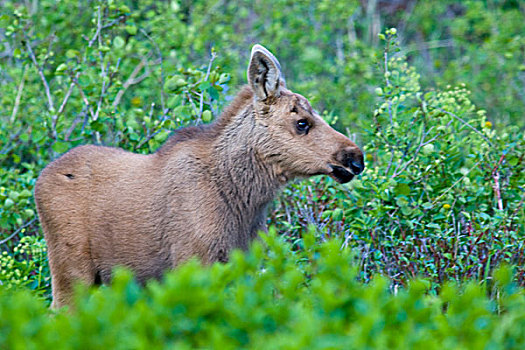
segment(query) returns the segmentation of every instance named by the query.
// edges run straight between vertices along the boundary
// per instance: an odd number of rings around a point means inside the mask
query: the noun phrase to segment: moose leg
[[[51,276],[53,300],[51,307],[56,309],[66,305],[71,305],[75,284],[82,283],[89,286],[94,284],[96,272],[90,253],[88,238],[78,226],[75,227],[70,223],[66,229],[56,230],[49,230],[51,225],[43,225],[45,236],[48,246],[48,253]]]
[[[50,267],[52,279],[52,292],[53,300],[51,306],[52,308],[56,309],[66,305],[71,305],[74,292],[74,286],[79,283],[89,286],[94,284],[95,276],[95,271],[92,263],[89,258],[81,255],[72,255],[65,258],[67,259],[50,259]]]

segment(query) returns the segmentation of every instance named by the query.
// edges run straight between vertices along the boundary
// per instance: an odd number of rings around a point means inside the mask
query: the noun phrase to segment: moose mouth
[[[331,169],[332,167],[332,172],[328,174],[331,177],[340,183],[346,183],[352,180],[354,176],[354,174],[348,170],[340,166],[330,165]]]

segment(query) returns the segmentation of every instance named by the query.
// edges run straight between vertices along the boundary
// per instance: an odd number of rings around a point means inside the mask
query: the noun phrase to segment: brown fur
[[[215,122],[207,126],[191,127],[179,130],[155,153],[148,155],[135,154],[116,148],[88,145],[74,148],[47,166],[38,179],[35,190],[36,204],[48,246],[53,292],[53,306],[58,307],[70,303],[73,284],[78,281],[91,285],[97,282],[109,283],[113,267],[119,265],[131,268],[140,282],[161,276],[163,272],[194,256],[206,263],[227,261],[230,251],[235,248],[246,249],[259,230],[265,230],[266,208],[283,185],[290,179],[326,173],[343,182],[348,181],[363,168],[363,154],[353,142],[330,127],[313,111],[305,98],[286,89],[278,63],[268,51],[258,45],[253,49],[249,72],[250,86],[244,87],[232,103]],[[312,124],[307,133],[299,133],[296,120],[304,120]]]

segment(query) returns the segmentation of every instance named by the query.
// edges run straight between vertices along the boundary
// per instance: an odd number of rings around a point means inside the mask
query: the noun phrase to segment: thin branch
[[[455,44],[454,43],[452,39],[449,39],[445,40],[439,40],[419,43],[418,45],[411,45],[407,47],[403,50],[398,53],[399,56],[403,56],[410,52],[424,50],[434,49],[438,48],[451,47]]]
[[[160,49],[156,42],[149,36],[145,30],[141,28],[140,30],[143,34],[154,46],[156,50],[158,57],[160,61],[160,75],[161,83],[160,87],[161,93],[161,100],[162,114],[166,113],[165,104],[165,94],[164,87],[165,83],[163,65],[163,57]]]
[[[10,150],[14,148],[16,144],[14,143],[19,137],[22,132],[23,129],[20,129],[17,133],[13,134],[2,150],[0,150],[0,155],[4,155],[8,153]]]
[[[67,92],[66,93],[57,113],[56,116],[57,117],[61,114],[62,114],[67,103],[72,92],[73,87],[75,86],[75,82],[78,78],[80,74],[80,72],[78,72],[70,84],[70,85]],[[53,125],[56,125],[56,121],[55,119],[55,124]]]
[[[501,194],[500,183],[499,181],[500,177],[498,170],[498,169],[505,157],[505,155],[503,154],[494,168],[493,167],[492,175],[494,182],[494,190],[496,195],[498,207],[499,210],[503,211],[503,203]]]
[[[126,81],[124,82],[123,87],[117,94],[113,103],[112,107],[115,108],[118,106],[124,94],[130,85],[139,83],[149,75],[148,69],[141,77],[137,78],[136,77],[141,70],[145,67],[147,62],[145,57],[139,63],[134,69]]]
[[[92,118],[94,118],[94,114],[95,115],[89,101],[88,101],[86,96],[83,90],[80,86],[78,86],[80,94],[83,101],[88,109],[89,112]],[[76,81],[74,82],[78,85],[78,81]]]
[[[429,132],[423,132],[423,134],[420,143],[415,151],[413,156],[409,161],[404,164],[402,168],[401,168],[398,173],[398,167],[394,170],[394,174],[392,175],[392,179],[393,178],[401,174],[408,166],[410,164],[413,162],[419,153],[422,147],[433,142],[441,136],[443,135],[439,134],[438,134],[430,139],[426,141],[425,142],[425,137],[429,134],[434,127],[432,127],[427,131]],[[447,127],[451,124],[451,120],[446,126]]]
[[[4,244],[13,238],[24,229],[32,224],[36,221],[36,217],[34,218],[22,226],[17,229],[16,231],[6,238],[4,240],[0,241],[0,245]]]
[[[208,65],[206,74],[204,80],[205,81],[207,81],[209,77],[211,70],[211,69],[213,62],[217,56],[217,54],[213,51],[212,51],[210,60]],[[202,117],[203,107],[203,103],[204,93],[202,93],[200,97],[199,106],[199,112],[198,116],[200,120]]]
[[[387,42],[387,46],[385,47],[384,54],[384,67],[385,75],[384,73],[386,85],[388,87],[392,86],[391,85],[388,76],[389,71],[388,68],[388,53],[390,46],[390,42]],[[390,98],[388,98],[387,103],[387,108],[389,116],[389,121],[392,128],[393,126],[392,104],[392,103]]]
[[[151,134],[149,128],[147,131],[147,135],[144,140],[143,140],[134,147],[134,150],[141,148],[142,146],[148,142],[155,136],[162,131],[165,130],[162,126],[162,123],[169,117],[165,114],[164,114],[161,119],[159,125],[159,129],[152,133]],[[151,120],[154,111],[155,103],[152,103],[150,109],[150,110],[149,116]]]
[[[56,128],[58,120],[58,118],[63,112],[71,95],[73,89],[75,85],[75,83],[78,78],[81,72],[77,72],[75,76],[72,80],[61,104],[57,113],[52,116],[52,130],[53,138],[56,140],[58,136],[57,135]]]
[[[471,129],[478,134],[491,146],[493,146],[492,142],[481,132],[475,128],[467,122],[455,114],[438,107],[436,109],[451,116],[455,118]]]
[[[88,47],[91,47],[94,43],[100,36],[101,30],[102,30],[102,26],[100,25],[101,21],[101,9],[99,5],[97,13],[97,30],[95,33],[95,34],[88,44]]]
[[[101,74],[102,81],[102,85],[100,94],[99,99],[97,105],[97,109],[94,116],[93,120],[97,120],[98,119],[102,104],[103,99],[106,92],[106,80],[107,74],[106,74],[109,69],[109,67],[110,63],[108,62],[106,66],[106,69],[102,69],[102,76]]]
[[[15,103],[13,109],[11,117],[11,123],[14,122],[19,108],[21,98],[25,83],[26,75],[27,70],[25,65],[24,67],[21,80],[21,81],[18,88],[17,94],[15,99]]]
[[[432,206],[437,203],[439,199],[440,199],[453,188],[460,182],[473,170],[481,163],[481,160],[480,160],[472,167],[459,179],[450,187],[446,190],[431,203]]]
[[[188,91],[184,91],[193,109],[197,116],[199,115],[199,112],[195,103],[193,100],[193,99],[190,92]]]
[[[41,68],[37,61],[28,39],[26,37],[26,47],[33,63],[35,66],[43,83],[48,102],[49,110],[53,112],[55,110],[53,100],[50,91],[49,85],[46,78],[45,77]]]
[[[71,141],[69,140],[71,136],[71,135],[75,128],[82,120],[82,118],[78,117],[76,118],[75,118],[70,127],[66,133],[64,139],[66,141]]]
[[[97,30],[92,38],[93,39],[90,39],[88,43],[88,47],[91,47],[93,44],[97,39],[103,29],[106,29],[113,26],[118,23],[122,21],[125,16],[121,16],[112,21],[107,24],[99,26],[97,24]]]

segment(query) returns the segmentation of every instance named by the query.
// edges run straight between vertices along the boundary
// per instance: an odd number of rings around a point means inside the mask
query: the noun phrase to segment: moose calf
[[[206,263],[225,262],[233,248],[246,249],[259,230],[265,230],[267,206],[285,183],[294,178],[325,174],[344,184],[364,170],[363,152],[349,139],[329,126],[312,108],[305,97],[287,90],[278,60],[261,45],[254,45],[248,69],[248,85],[242,89],[231,104],[216,121],[209,125],[189,127],[176,131],[158,151],[149,155],[134,154],[117,148],[89,145],[74,148],[47,166],[39,176],[35,190],[37,209],[47,242],[52,279],[53,307],[60,307],[71,302],[73,284],[77,281],[90,285],[109,282],[113,268],[118,265],[130,268],[140,282],[161,277],[163,272],[194,256]]]

